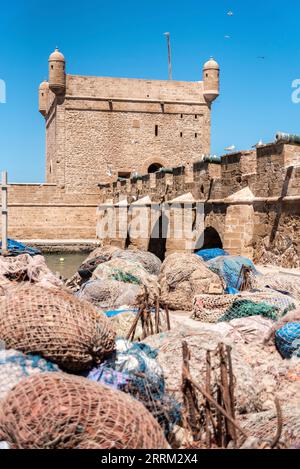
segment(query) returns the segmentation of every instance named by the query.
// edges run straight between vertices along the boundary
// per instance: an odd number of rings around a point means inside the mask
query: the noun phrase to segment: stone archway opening
[[[163,166],[159,163],[152,163],[148,168],[147,172],[149,173],[147,174],[151,174],[155,173],[160,170]]]
[[[161,213],[154,226],[149,240],[148,251],[154,254],[162,261],[164,261],[166,252],[166,247],[167,235],[169,223],[169,219],[165,214]]]
[[[207,227],[204,231],[204,242],[202,250],[203,249],[207,249],[218,248],[222,249],[223,248],[223,244],[220,236],[218,232],[212,227]]]
[[[203,235],[203,245],[201,249],[209,249],[218,248],[223,249],[223,244],[220,236],[216,229],[211,226],[205,228]],[[196,250],[197,252],[200,248],[197,248]]]

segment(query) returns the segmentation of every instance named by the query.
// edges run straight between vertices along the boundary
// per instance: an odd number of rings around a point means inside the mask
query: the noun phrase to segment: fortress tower
[[[212,59],[205,63],[203,71],[203,81],[187,82],[167,80],[154,80],[85,76],[66,74],[66,62],[63,54],[57,49],[49,56],[49,83],[43,82],[39,89],[39,110],[45,118],[46,128],[46,182],[57,184],[68,192],[79,192],[85,194],[97,193],[99,183],[113,182],[118,177],[128,178],[134,173],[143,174],[156,171],[161,167],[172,167],[182,165],[190,165],[201,158],[201,155],[210,153],[210,122],[211,104],[219,94],[219,65]]]

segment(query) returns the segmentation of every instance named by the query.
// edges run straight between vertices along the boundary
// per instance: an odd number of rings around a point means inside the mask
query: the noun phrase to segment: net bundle
[[[68,375],[64,373],[44,373],[24,380],[15,387],[8,395],[1,407],[0,416],[0,440],[6,441],[14,449],[80,449],[84,448],[97,449],[165,449],[169,447],[159,425],[143,405],[126,394],[80,377]]]
[[[67,370],[82,370],[90,368],[96,363],[100,363],[107,354],[114,350],[115,342],[115,333],[109,321],[104,314],[96,312],[91,304],[81,301],[64,291],[58,290],[50,290],[32,285],[24,285],[9,293],[0,303],[0,340],[4,341],[6,347],[28,353],[38,354]]]
[[[283,358],[287,358],[289,359],[295,356],[300,357],[300,322],[289,322],[283,326],[283,327],[276,331],[275,338],[276,346]]]
[[[122,306],[134,306],[139,304],[144,293],[143,288],[139,285],[121,282],[114,280],[107,280],[105,281],[97,279],[95,280],[90,280],[84,284],[76,294],[77,297],[90,302],[96,306],[103,309],[116,309]]]
[[[242,273],[243,272],[243,268],[247,268],[253,277],[258,273],[252,261],[246,257],[238,256],[230,256],[226,255],[224,256],[220,256],[210,260],[207,262],[207,266],[222,279],[226,285],[226,288],[232,288],[240,290],[244,281]]]
[[[158,421],[167,435],[170,432],[174,424],[180,420],[181,416],[180,408],[179,404],[166,393],[163,372],[156,360],[157,352],[146,344],[138,342],[132,343],[123,339],[116,339],[116,351],[101,364],[89,372],[84,374],[87,378],[109,386],[129,394],[141,402]]]
[[[205,294],[195,296],[193,303],[193,318],[200,321],[213,323],[219,321],[228,321],[239,318],[260,315],[268,319],[276,320],[290,310],[294,309],[295,305],[292,298],[276,291],[267,290],[258,292],[242,292],[236,295],[209,295]]]
[[[23,353],[12,350],[2,350],[0,353],[0,401],[3,400],[10,390],[22,379],[39,373],[60,371],[59,368],[54,364],[45,360],[37,355],[24,355]]]
[[[0,256],[0,281],[6,279],[10,281],[21,282],[29,281],[29,282],[48,287],[62,287],[63,285],[62,281],[51,272],[47,265],[43,256],[39,255],[33,257],[28,254],[22,254],[15,257],[6,257]]]
[[[93,279],[98,279],[104,282],[113,280],[114,281],[121,282],[125,284],[131,284],[140,286],[144,291],[148,298],[148,303],[153,304],[159,296],[159,285],[156,276],[149,274],[142,265],[138,262],[116,258],[99,265],[93,273]]]
[[[218,294],[223,293],[223,285],[221,279],[207,267],[206,263],[201,258],[194,254],[182,253],[174,253],[167,257],[162,266],[159,278],[161,289],[161,302],[170,308],[176,310],[191,310],[193,297],[198,294],[210,292]]]
[[[137,250],[126,250],[124,251],[116,251],[112,257],[115,258],[127,260],[140,263],[145,269],[149,273],[153,275],[159,275],[160,269],[162,264],[160,260],[157,256],[150,252],[143,251]]]
[[[300,302],[300,279],[299,275],[295,275],[282,273],[277,273],[273,272],[268,274],[260,275],[257,276],[252,279],[253,288],[262,289],[270,288],[271,289],[287,293],[294,297],[296,301]]]

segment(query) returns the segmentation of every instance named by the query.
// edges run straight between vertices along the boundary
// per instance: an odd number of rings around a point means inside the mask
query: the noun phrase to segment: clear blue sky
[[[300,132],[300,104],[293,104],[291,98],[291,82],[300,77],[300,3],[295,1],[263,0],[217,0],[209,2],[200,0],[130,0],[118,1],[97,0],[47,2],[39,0],[16,0],[1,3],[0,26],[0,79],[5,80],[7,88],[7,104],[0,104],[0,169],[8,169],[10,182],[44,182],[45,131],[43,118],[37,111],[37,92],[39,83],[47,76],[47,58],[57,44],[67,58],[67,73],[89,75],[167,79],[167,52],[164,31],[171,31],[173,66],[173,78],[177,80],[202,80],[202,63],[212,54],[221,64],[221,96],[213,105],[212,124],[212,153],[223,154],[224,147],[235,144],[238,149],[247,149],[261,138],[265,142],[272,141],[276,131]],[[226,15],[229,10],[234,11],[234,16]]]

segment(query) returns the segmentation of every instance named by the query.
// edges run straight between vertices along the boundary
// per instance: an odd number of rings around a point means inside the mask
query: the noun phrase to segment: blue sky
[[[47,58],[57,44],[67,58],[67,71],[72,74],[167,79],[167,52],[164,31],[170,31],[172,40],[173,78],[177,80],[202,80],[202,64],[212,54],[221,65],[221,96],[213,105],[212,122],[212,153],[223,154],[226,146],[234,144],[238,149],[248,149],[261,138],[265,142],[272,141],[277,130],[300,134],[300,104],[294,104],[291,99],[292,81],[300,77],[300,39],[299,31],[300,3],[293,1],[217,0],[210,2],[199,0],[146,0],[108,1],[98,0],[46,2],[39,0],[16,0],[9,2],[1,2],[0,25],[0,79],[6,82],[6,104],[0,104],[0,170],[8,169],[10,182],[44,182],[45,136],[44,121],[37,109],[37,92],[39,83],[47,76]],[[226,15],[231,10],[234,16]]]

